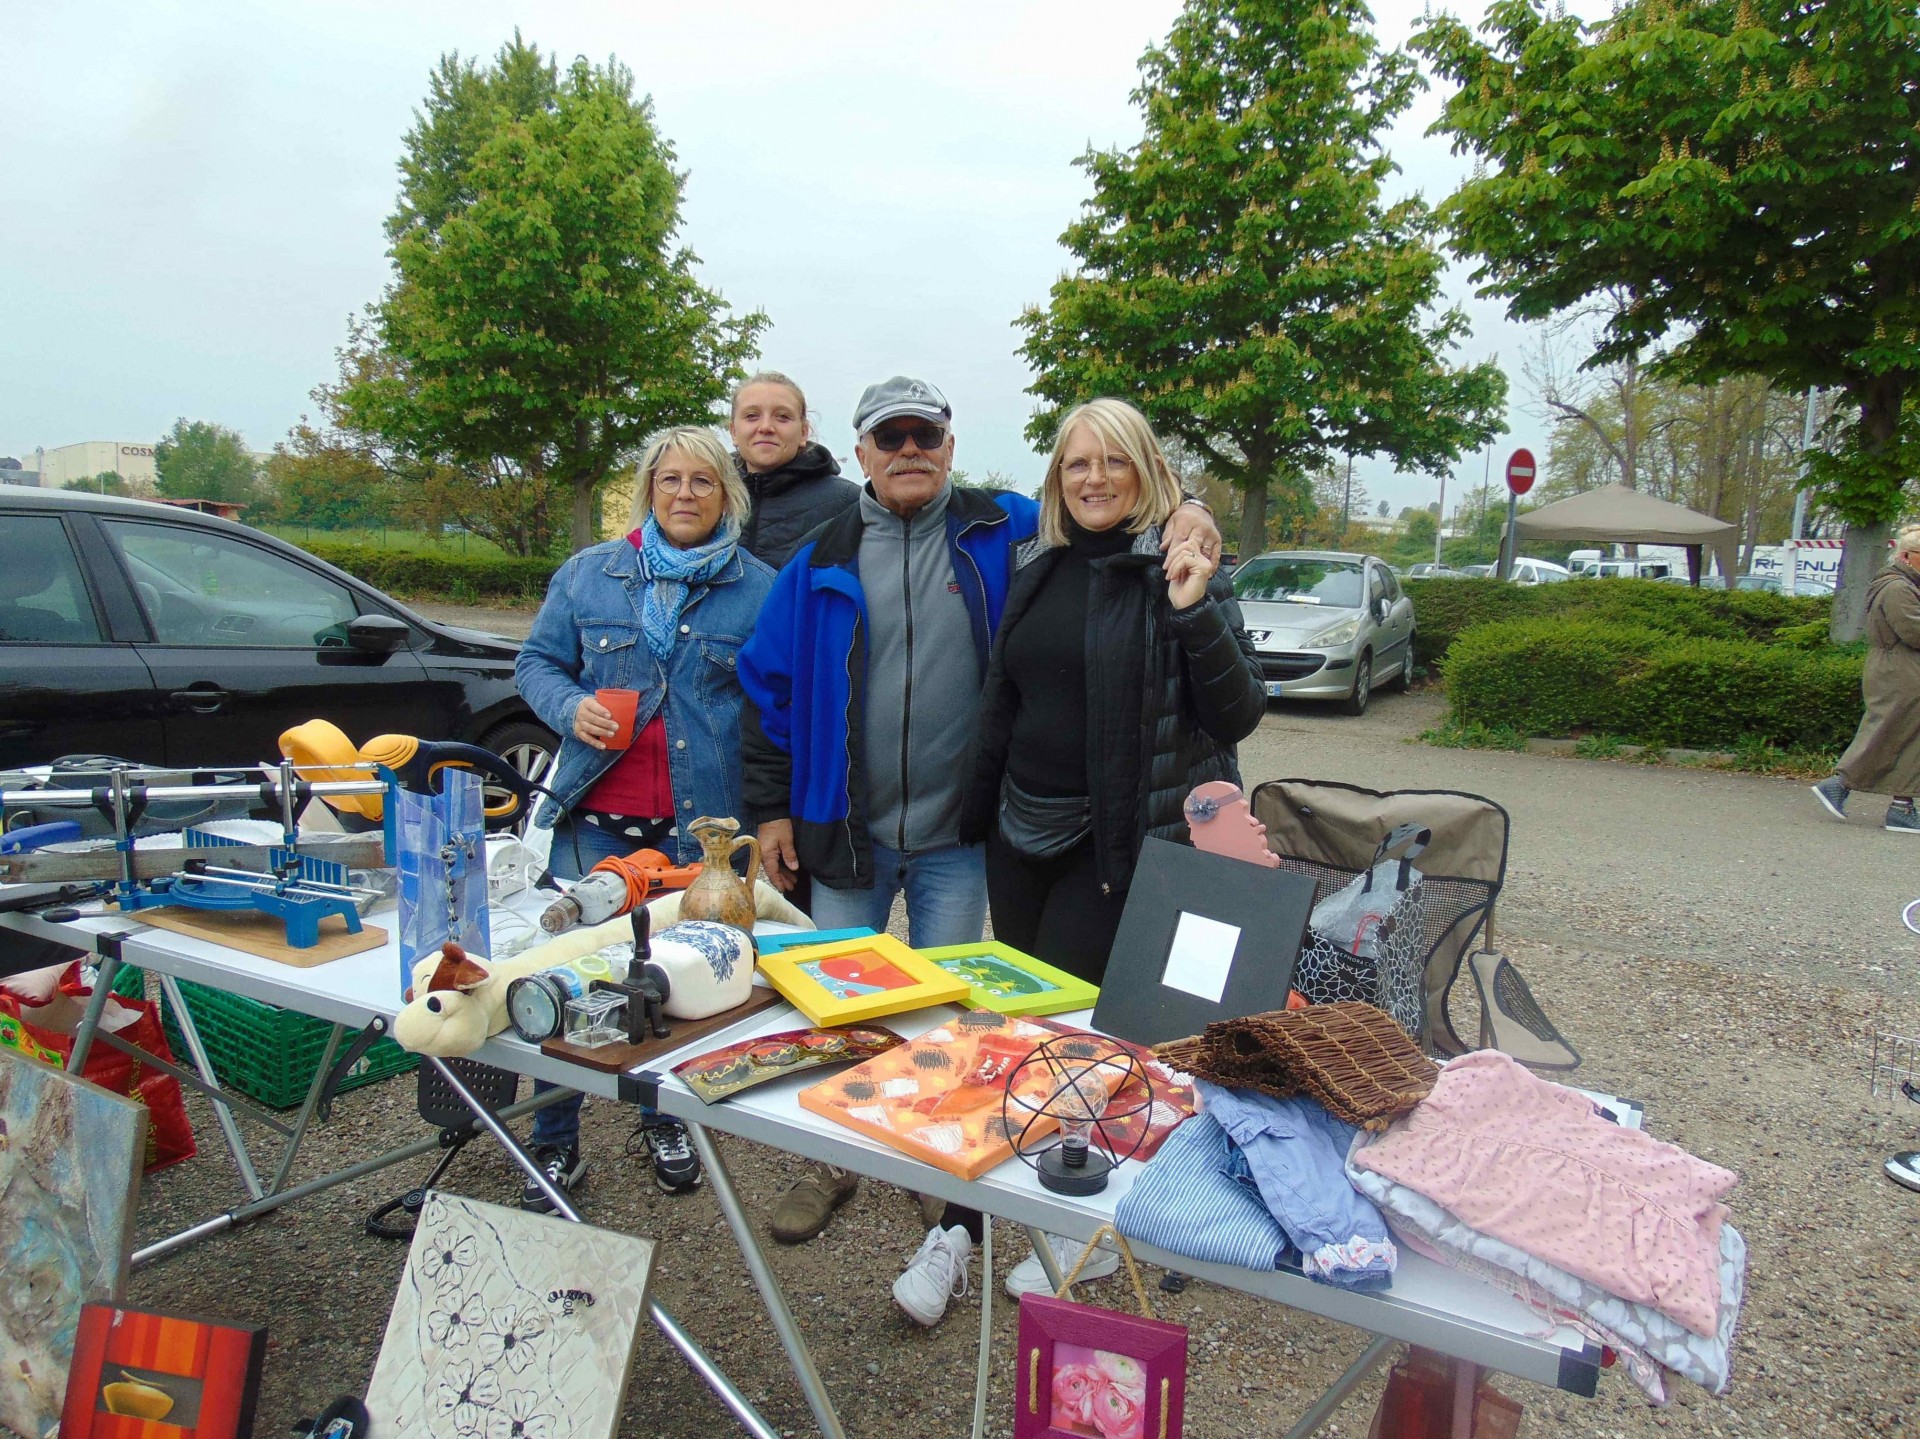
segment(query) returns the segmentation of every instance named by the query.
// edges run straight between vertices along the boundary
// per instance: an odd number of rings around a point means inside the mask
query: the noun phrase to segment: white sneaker
[[[931,1228],[919,1249],[892,1287],[895,1302],[916,1322],[929,1328],[941,1322],[951,1297],[968,1294],[970,1285],[968,1266],[973,1243],[965,1228],[957,1225],[947,1229]]]
[[[1027,1293],[1051,1295],[1055,1291],[1036,1252],[1012,1269],[1004,1282],[1005,1293],[1016,1299]],[[1059,1272],[1063,1278],[1071,1271],[1086,1246],[1086,1242],[1048,1233],[1046,1238]],[[1077,1282],[1101,1279],[1115,1273],[1120,1265],[1119,1254],[1103,1246],[1094,1252],[1081,1270]]]

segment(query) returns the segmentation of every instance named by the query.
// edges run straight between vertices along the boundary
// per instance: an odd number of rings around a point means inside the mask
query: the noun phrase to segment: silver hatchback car
[[[1379,559],[1356,553],[1309,551],[1265,552],[1239,565],[1231,582],[1258,656],[1269,697],[1341,700],[1349,714],[1364,714],[1376,683],[1410,684],[1414,674],[1414,609],[1391,569]]]

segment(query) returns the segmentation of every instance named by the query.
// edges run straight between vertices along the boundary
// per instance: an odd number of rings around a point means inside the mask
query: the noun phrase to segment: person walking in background
[[[1866,709],[1855,737],[1838,762],[1835,773],[1812,787],[1813,794],[1834,818],[1843,819],[1847,800],[1854,789],[1893,795],[1883,823],[1886,831],[1920,835],[1920,815],[1916,814],[1913,796],[1920,791],[1920,526],[1908,526],[1898,533],[1892,562],[1873,580],[1868,593],[1866,628],[1869,650],[1861,680]]]
[[[860,485],[842,475],[833,454],[811,438],[806,399],[797,383],[780,372],[764,371],[752,375],[733,392],[729,429],[736,451],[736,463],[750,501],[739,542],[742,548],[778,571],[813,529],[859,503]]]
[[[741,717],[744,699],[737,677],[737,657],[773,584],[773,571],[737,545],[749,505],[746,488],[718,436],[705,428],[679,427],[650,438],[640,460],[629,535],[578,551],[558,569],[516,664],[516,684],[542,721],[566,737],[535,823],[554,826],[549,867],[557,879],[576,880],[603,859],[654,847],[683,865],[701,859],[702,846],[680,823],[704,815],[736,815],[742,810]],[[588,1169],[579,1149],[579,1093],[536,1111],[531,1138],[536,1161],[556,1187],[569,1192],[583,1183]],[[643,1111],[642,1129],[660,1189],[679,1194],[699,1184],[700,1166],[679,1120]],[[625,748],[609,746],[624,726],[594,696],[602,689],[634,690],[639,696]],[[522,1207],[543,1211],[552,1208],[537,1184],[523,1189]]]
[[[1196,784],[1240,780],[1235,747],[1265,714],[1265,693],[1253,646],[1218,562],[1190,536],[1174,544],[1160,564],[1161,530],[1181,501],[1180,489],[1143,414],[1122,400],[1096,399],[1065,415],[1041,490],[1039,534],[1015,552],[1015,570],[985,683],[978,754],[961,821],[961,839],[984,842],[994,938],[1094,983],[1102,982],[1144,836],[1188,843],[1183,803]],[[1034,1255],[1013,1270],[1005,1285],[1014,1296],[1048,1286],[1041,1260]],[[1083,1275],[1111,1273],[1118,1256],[1104,1251],[1092,1257]],[[1080,1245],[1051,1239],[1062,1271],[1071,1267]]]

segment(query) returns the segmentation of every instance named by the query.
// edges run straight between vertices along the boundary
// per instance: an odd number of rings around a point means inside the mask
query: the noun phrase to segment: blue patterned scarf
[[[680,615],[691,597],[691,586],[711,582],[734,557],[740,527],[737,519],[725,517],[712,536],[702,545],[681,549],[668,540],[650,513],[642,525],[638,547],[642,563],[642,578],[648,582],[641,609],[641,626],[648,648],[656,658],[664,660],[673,650]]]

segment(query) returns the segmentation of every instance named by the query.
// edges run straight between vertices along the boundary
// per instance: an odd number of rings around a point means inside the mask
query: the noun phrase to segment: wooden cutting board
[[[619,1073],[658,1055],[678,1049],[693,1040],[749,1017],[784,1000],[774,989],[756,985],[747,1000],[732,1009],[698,1020],[668,1019],[672,1032],[667,1038],[652,1039],[640,1044],[617,1043],[594,1048],[581,1048],[556,1038],[543,1041],[540,1049],[544,1055],[572,1062],[603,1072]]]
[[[388,941],[388,931],[363,921],[360,933],[348,933],[345,920],[332,915],[321,919],[319,943],[309,949],[288,946],[282,921],[257,911],[212,911],[169,906],[136,911],[138,920],[154,927],[216,943],[294,967],[308,968],[381,947]]]

